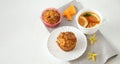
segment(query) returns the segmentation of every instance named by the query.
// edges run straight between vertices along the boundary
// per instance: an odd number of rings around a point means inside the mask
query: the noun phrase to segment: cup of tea
[[[97,10],[89,9],[83,9],[79,11],[76,16],[76,22],[79,29],[85,34],[92,34],[96,32],[99,28],[103,22],[103,19],[101,15]]]

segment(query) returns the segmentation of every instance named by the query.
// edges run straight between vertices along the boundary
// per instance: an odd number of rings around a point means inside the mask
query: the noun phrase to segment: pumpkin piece
[[[67,11],[67,9],[64,14],[62,15],[68,19],[66,20],[70,20],[68,21],[72,20],[72,17],[71,16]]]
[[[63,11],[62,15],[68,19],[66,20],[70,20],[68,21],[72,20],[72,17],[71,16],[77,13],[76,12],[74,5],[73,7],[73,5],[71,5]]]
[[[70,5],[68,9],[70,14],[72,15],[76,14],[76,11],[74,6],[72,5]]]
[[[69,15],[66,16],[67,20],[71,21],[72,19],[73,18]]]
[[[61,14],[65,17],[68,15],[70,15],[68,10],[67,9]]]

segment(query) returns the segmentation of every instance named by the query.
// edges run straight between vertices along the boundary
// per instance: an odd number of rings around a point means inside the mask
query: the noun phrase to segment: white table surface
[[[43,10],[50,7],[54,7],[58,8],[63,5],[73,0],[0,0],[0,64],[69,64],[68,62],[64,62],[56,61],[50,57],[47,51],[46,46],[47,39],[50,34],[45,27],[39,18],[42,11]],[[100,28],[100,30],[109,41],[120,51],[120,0],[80,0],[84,7],[89,8],[93,8],[101,12],[101,13],[104,17],[108,19],[108,22]],[[112,60],[106,64],[119,64],[120,62],[120,56],[118,56]]]

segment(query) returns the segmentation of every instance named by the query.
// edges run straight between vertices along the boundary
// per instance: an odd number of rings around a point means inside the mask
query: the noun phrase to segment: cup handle
[[[104,18],[103,17],[102,24],[106,24],[104,23],[108,22],[108,19]]]

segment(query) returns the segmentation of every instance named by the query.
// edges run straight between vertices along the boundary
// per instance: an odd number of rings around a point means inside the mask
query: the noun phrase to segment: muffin
[[[61,32],[57,38],[57,41],[56,41],[58,45],[62,50],[66,51],[70,51],[74,49],[76,45],[77,40],[75,35],[73,34],[75,33],[69,32]]]
[[[50,26],[48,27],[53,27],[58,25],[59,24],[61,20],[61,16],[58,10],[53,8],[48,8],[50,9],[46,9],[42,14],[42,19],[45,25]]]

